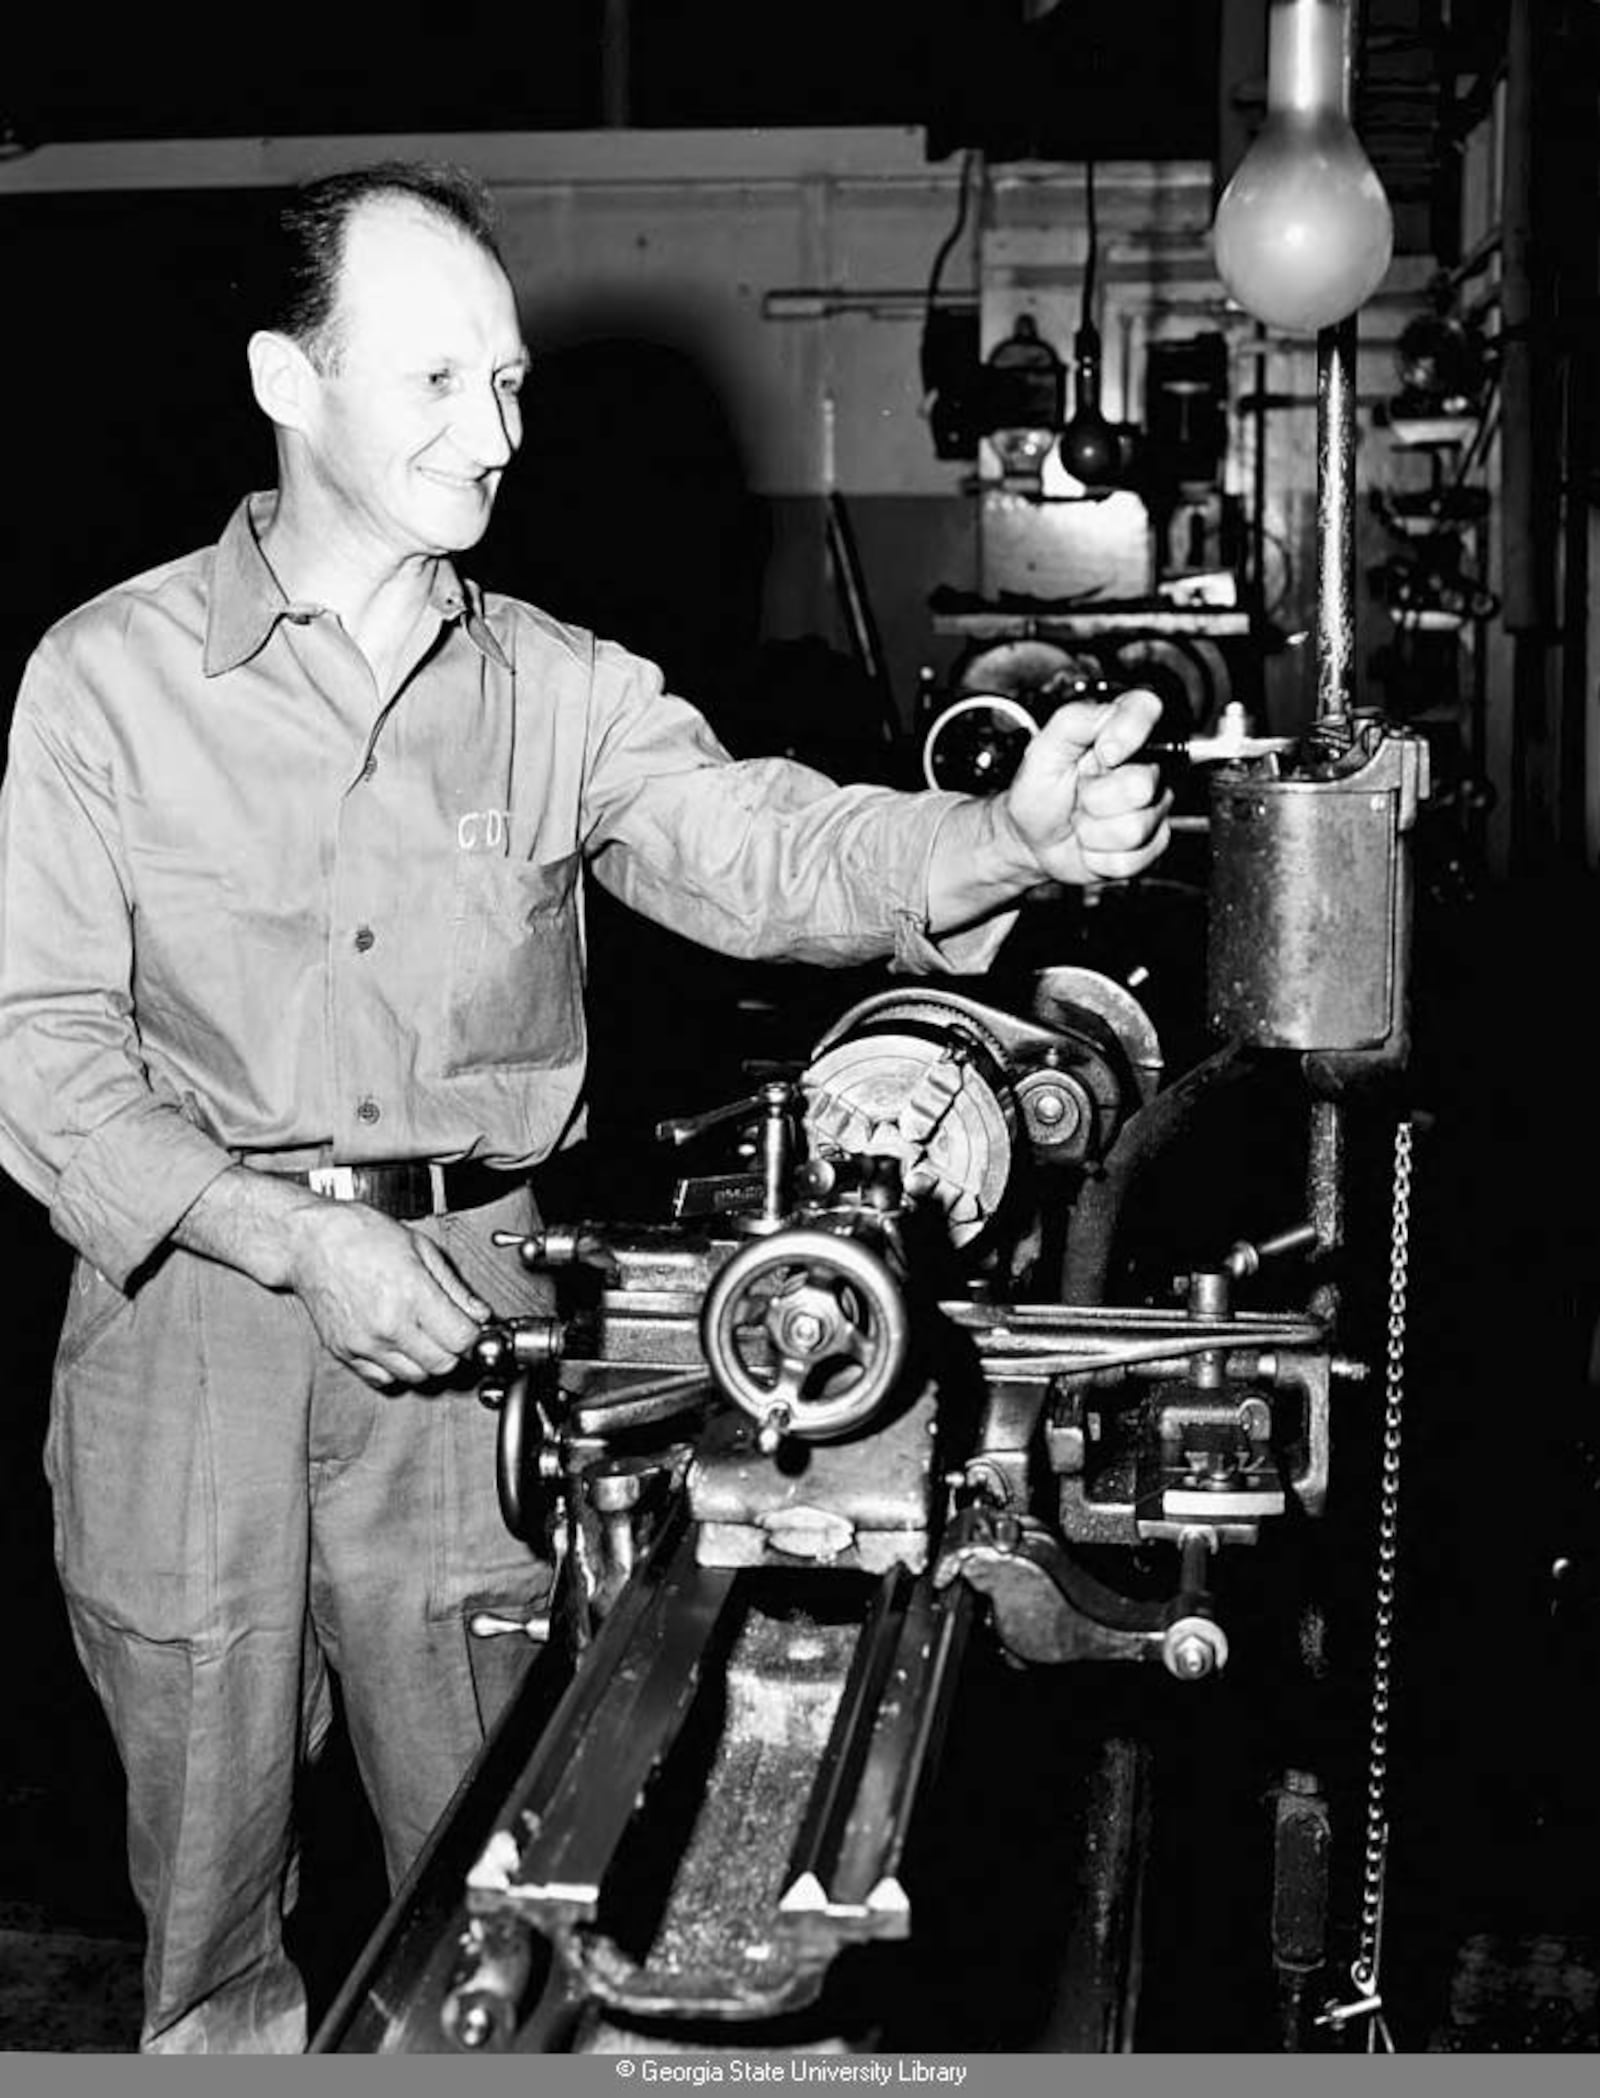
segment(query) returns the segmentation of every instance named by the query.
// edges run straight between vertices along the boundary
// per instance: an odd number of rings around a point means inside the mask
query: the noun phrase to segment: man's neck
[[[386,549],[379,552],[343,521],[320,515],[319,507],[280,489],[258,531],[260,547],[287,597],[330,609],[366,658],[381,691],[387,691],[396,663],[425,611],[432,593],[439,557],[422,553],[397,557]]]

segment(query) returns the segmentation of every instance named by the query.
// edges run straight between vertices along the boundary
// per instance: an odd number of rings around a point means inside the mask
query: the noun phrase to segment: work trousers
[[[391,1884],[403,1877],[532,1652],[518,1637],[473,1639],[467,1621],[480,1608],[526,1616],[545,1573],[502,1525],[495,1486],[495,1420],[466,1384],[435,1392],[376,1392],[327,1354],[300,1303],[219,1264],[173,1250],[129,1297],[79,1262],[57,1359],[45,1462],[54,1498],[56,1555],[78,1654],[105,1708],[126,1773],[130,1878],[147,1923],[143,2052],[303,2052],[307,2038],[306,1996],[281,1935],[296,1880],[292,1804],[297,1773],[325,1737],[330,1719],[329,1667],[337,1671],[356,1759],[381,1832]],[[493,1229],[527,1228],[532,1206],[523,1190],[486,1208],[420,1223],[498,1314],[546,1307],[545,1285],[488,1240]]]

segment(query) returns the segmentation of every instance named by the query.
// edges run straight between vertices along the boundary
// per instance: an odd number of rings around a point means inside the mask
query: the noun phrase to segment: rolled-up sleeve
[[[1011,911],[937,939],[929,927],[929,870],[940,830],[962,796],[835,783],[807,766],[781,758],[733,760],[695,709],[666,692],[656,667],[605,642],[597,644],[586,781],[586,844],[603,883],[640,913],[719,951],[742,957],[846,965],[888,956],[894,969],[908,973],[977,973],[987,966],[1016,919]]]
[[[0,1164],[49,1210],[52,1226],[116,1285],[123,1288],[231,1157],[185,1113],[183,1103],[152,1082],[141,1053],[132,989],[135,925],[116,818],[111,752],[66,665],[47,641],[29,666],[17,702],[0,802]]]

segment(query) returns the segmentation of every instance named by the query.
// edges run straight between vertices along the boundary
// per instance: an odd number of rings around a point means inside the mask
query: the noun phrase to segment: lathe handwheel
[[[562,1465],[556,1436],[534,1372],[525,1368],[511,1378],[498,1402],[499,1421],[496,1450],[496,1486],[502,1518],[511,1534],[539,1549],[547,1546],[561,1506]]]
[[[813,1440],[836,1438],[870,1418],[893,1388],[906,1362],[909,1327],[902,1293],[883,1260],[860,1241],[820,1229],[793,1229],[741,1249],[721,1268],[705,1299],[700,1335],[707,1364],[720,1388],[763,1426],[764,1441],[787,1435]],[[771,1359],[757,1367],[746,1358],[741,1335]]]
[[[540,1542],[543,1514],[538,1495],[538,1458],[543,1439],[538,1410],[532,1395],[530,1374],[526,1370],[511,1379],[500,1404],[496,1456],[496,1484],[502,1519],[511,1534],[528,1543]]]

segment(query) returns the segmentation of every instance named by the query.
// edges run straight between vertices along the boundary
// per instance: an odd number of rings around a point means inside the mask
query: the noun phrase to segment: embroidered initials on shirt
[[[458,847],[465,852],[497,851],[503,848],[509,835],[510,811],[498,809],[466,813],[459,818],[457,827]]]

